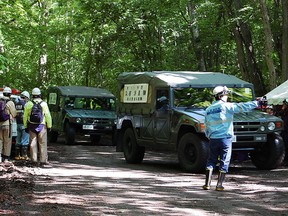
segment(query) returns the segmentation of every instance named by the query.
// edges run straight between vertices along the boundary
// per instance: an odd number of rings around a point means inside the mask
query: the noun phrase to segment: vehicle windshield
[[[115,99],[113,98],[100,97],[94,98],[73,97],[72,97],[65,97],[65,108],[78,109],[98,110],[109,111],[115,111]]]
[[[174,98],[174,107],[178,108],[182,107],[187,108],[205,108],[211,105],[212,103],[215,99],[212,92],[214,88],[176,88],[173,90]],[[253,99],[253,93],[251,88],[230,88],[228,89],[232,92],[229,93],[228,102],[243,102],[252,101]]]

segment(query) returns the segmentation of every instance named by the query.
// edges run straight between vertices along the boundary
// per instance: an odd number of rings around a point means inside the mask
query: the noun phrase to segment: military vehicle
[[[208,140],[205,135],[204,130],[204,121],[205,109],[213,102],[214,98],[212,91],[218,85],[227,86],[231,91],[229,98],[230,102],[244,102],[256,99],[253,85],[234,76],[215,72],[195,72],[181,71],[177,72],[169,71],[163,71],[157,72],[153,71],[151,72],[128,72],[122,73],[118,76],[119,94],[119,104],[117,112],[118,117],[117,126],[117,151],[123,151],[126,162],[131,163],[141,163],[145,154],[145,150],[162,151],[172,151],[177,153],[180,165],[185,171],[198,173],[204,171],[208,155]],[[234,130],[235,136],[233,140],[233,150],[248,152],[252,161],[257,168],[262,169],[271,169],[276,168],[282,163],[285,153],[284,145],[282,138],[279,134],[283,128],[283,121],[279,118],[268,114],[259,110],[254,110],[250,112],[235,114],[234,119]]]
[[[77,135],[90,136],[91,142],[97,144],[98,144],[103,134],[114,134],[116,126],[116,108],[115,97],[112,93],[105,89],[81,86],[56,86],[48,88],[48,105],[51,113],[53,126],[49,135],[49,142],[56,142],[59,134],[63,133],[65,136],[65,144],[74,144]]]

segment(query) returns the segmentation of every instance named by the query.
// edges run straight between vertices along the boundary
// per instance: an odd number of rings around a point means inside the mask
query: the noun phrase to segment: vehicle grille
[[[109,119],[87,119],[86,123],[90,124],[103,125],[107,125],[111,124],[111,120]]]
[[[252,132],[250,133],[254,132],[258,131],[258,130],[260,126],[260,122],[236,122],[232,123],[234,124],[234,132],[237,133],[245,133],[243,132],[247,133]]]

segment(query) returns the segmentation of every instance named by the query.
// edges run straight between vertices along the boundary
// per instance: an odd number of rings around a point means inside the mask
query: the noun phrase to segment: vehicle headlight
[[[117,119],[115,119],[114,122],[115,126],[117,123]]]
[[[76,122],[79,123],[81,122],[81,118],[76,118]]]
[[[268,125],[268,129],[272,131],[273,130],[275,129],[275,123],[273,122],[269,122]]]
[[[261,131],[265,131],[265,126],[261,126],[260,129]]]

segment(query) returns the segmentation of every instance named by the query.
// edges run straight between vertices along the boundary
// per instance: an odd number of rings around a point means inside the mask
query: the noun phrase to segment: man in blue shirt
[[[206,110],[205,117],[205,133],[209,141],[209,148],[210,152],[206,168],[206,177],[205,184],[202,189],[209,190],[211,182],[213,170],[218,162],[218,157],[220,158],[220,162],[218,180],[216,188],[217,191],[225,190],[221,183],[224,183],[225,175],[228,171],[229,166],[231,157],[232,149],[232,140],[234,135],[233,128],[233,117],[234,113],[247,112],[251,111],[253,109],[258,107],[258,102],[254,101],[242,103],[231,103],[227,102],[228,98],[229,90],[226,86],[218,86],[214,88],[213,93],[215,100]]]

